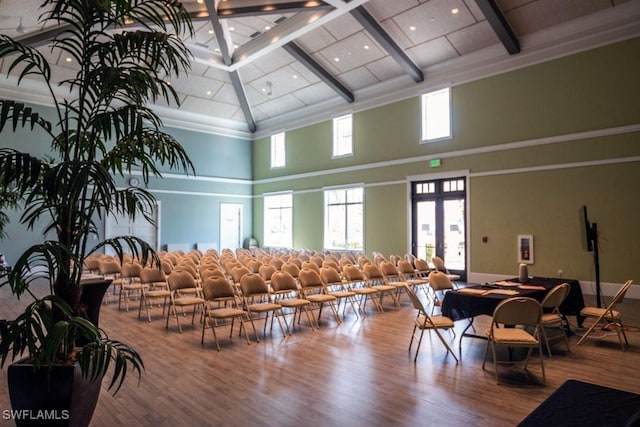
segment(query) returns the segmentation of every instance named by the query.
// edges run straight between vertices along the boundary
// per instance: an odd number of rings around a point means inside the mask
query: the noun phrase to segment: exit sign
[[[441,165],[441,159],[434,159],[430,160],[430,167],[434,168],[436,167],[440,167]]]

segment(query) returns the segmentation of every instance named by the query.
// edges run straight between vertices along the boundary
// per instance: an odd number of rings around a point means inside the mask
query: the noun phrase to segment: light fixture
[[[264,87],[262,88],[262,92],[265,93],[266,96],[272,96],[272,82],[268,81],[266,83],[266,87]]]
[[[365,45],[362,47],[366,50],[369,50],[370,48],[370,46],[369,45]]]
[[[451,11],[452,14],[457,14],[459,13],[459,9],[456,7],[457,8],[452,8]]]
[[[410,32],[411,31],[415,31],[416,29],[416,27],[412,25],[412,26],[409,27]]]
[[[27,32],[27,30],[23,25],[23,17],[20,17],[19,20],[19,24],[17,28],[16,27],[16,32],[19,34],[23,34]]]

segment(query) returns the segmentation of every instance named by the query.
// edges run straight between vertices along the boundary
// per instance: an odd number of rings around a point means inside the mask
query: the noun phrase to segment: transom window
[[[292,193],[280,193],[282,194],[264,195],[264,246],[271,247],[275,247],[292,248]]]
[[[359,250],[363,250],[364,246],[363,241],[364,217],[363,194],[363,187],[353,187],[349,188],[326,190],[324,194],[325,202],[325,214],[324,245],[326,249]]]
[[[282,133],[275,134],[271,136],[271,145],[270,149],[271,155],[271,168],[280,168],[285,167],[286,163],[285,138],[285,132],[280,132]]]
[[[422,95],[422,142],[428,142],[450,138],[452,137],[451,114],[450,87],[443,89],[427,93]]]
[[[333,119],[333,157],[347,156],[353,154],[352,122],[352,114],[342,116]]]

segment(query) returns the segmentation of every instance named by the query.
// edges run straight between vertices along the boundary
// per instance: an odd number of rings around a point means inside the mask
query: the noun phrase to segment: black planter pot
[[[112,281],[112,279],[105,279],[101,278],[93,278],[81,280],[82,293],[81,294],[80,301],[85,310],[85,315],[87,319],[97,326],[99,326],[99,318],[100,310],[104,296]]]
[[[22,360],[8,366],[7,375],[12,411],[12,417],[18,427],[28,426],[83,427],[88,426],[95,409],[101,388],[101,378],[92,382],[87,378],[83,378],[78,365],[62,365],[37,369],[32,365]]]
[[[92,382],[87,378],[83,378],[78,364],[70,365],[59,365],[37,369],[24,359],[9,365],[7,372],[8,387],[12,408],[11,417],[18,427],[28,426],[65,427],[87,427],[92,417],[100,394],[102,377]],[[97,326],[103,298],[112,281],[100,278],[82,280],[81,303],[84,309],[84,316]],[[81,347],[83,343],[79,339],[76,344]],[[0,323],[0,333],[3,328]]]

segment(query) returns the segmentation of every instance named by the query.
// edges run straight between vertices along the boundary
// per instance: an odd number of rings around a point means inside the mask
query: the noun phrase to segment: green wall
[[[518,234],[534,234],[535,262],[529,269],[534,274],[556,276],[561,269],[566,277],[594,281],[592,256],[582,248],[579,211],[582,205],[588,205],[590,219],[598,223],[602,245],[601,266],[603,281],[618,282],[640,277],[640,264],[632,261],[640,251],[640,222],[634,220],[634,212],[640,211],[640,134],[637,129],[640,119],[640,39],[634,39],[452,87],[454,137],[450,140],[420,145],[420,96],[354,114],[354,156],[331,160],[331,121],[286,132],[287,167],[273,171],[269,170],[269,137],[254,141],[254,234],[261,241],[263,216],[262,195],[267,192],[294,190],[293,244],[298,248],[323,249],[323,187],[360,183],[365,185],[365,250],[369,253],[376,250],[386,254],[407,252],[409,231],[408,176],[434,177],[458,172],[468,177],[468,212],[469,272],[484,274],[515,274],[517,270],[516,240]],[[431,170],[427,161],[433,157],[442,158],[442,167]],[[631,129],[621,132],[620,127],[636,125]]]

